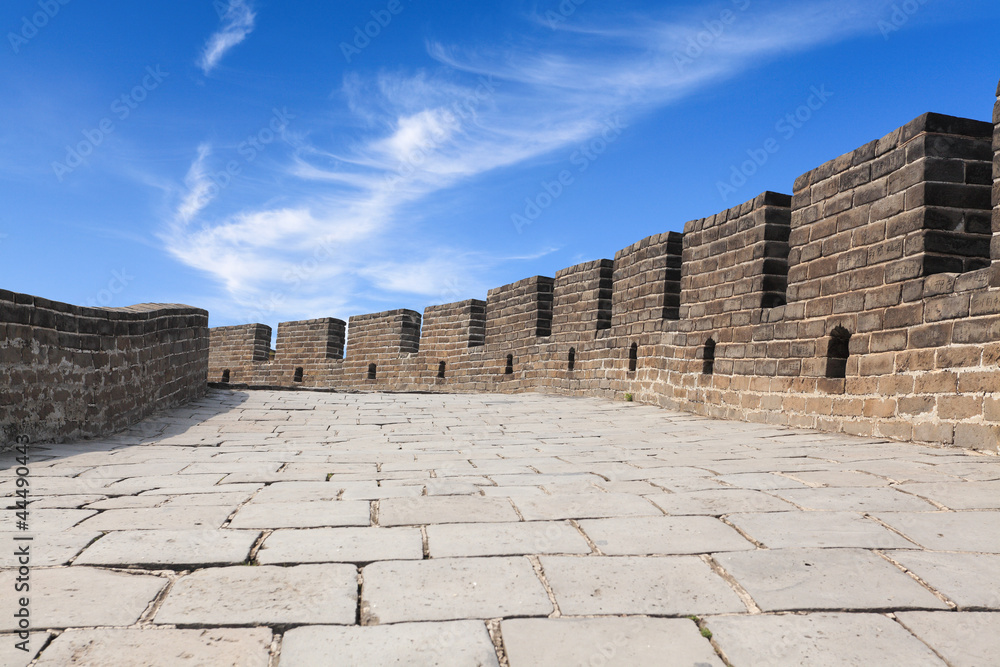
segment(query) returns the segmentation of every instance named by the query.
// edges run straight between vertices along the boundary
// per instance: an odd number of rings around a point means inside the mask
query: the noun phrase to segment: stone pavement
[[[1000,660],[1000,458],[942,449],[700,418],[635,404],[542,395],[411,395],[212,391],[206,399],[142,422],[123,435],[100,441],[31,447],[29,533],[17,533],[14,509],[6,510],[0,531],[0,664],[128,666],[508,665],[512,667],[568,665],[786,666],[827,665],[988,666]],[[16,593],[15,537],[30,534],[30,593]],[[16,650],[18,595],[30,595],[31,653]],[[0,490],[11,507],[17,482],[13,454],[0,455]]]

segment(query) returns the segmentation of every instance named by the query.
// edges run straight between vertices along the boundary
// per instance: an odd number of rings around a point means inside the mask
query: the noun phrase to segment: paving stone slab
[[[30,511],[29,520],[30,531],[35,533],[48,532],[62,532],[70,529],[96,514],[96,511],[85,509],[39,509]],[[13,521],[9,526],[13,528]]]
[[[270,629],[264,628],[242,629],[131,629],[102,629],[68,630],[53,641],[36,663],[37,667],[63,667],[67,665],[82,667],[205,667],[211,665],[230,665],[242,667],[267,667],[272,637]]]
[[[45,632],[30,632],[26,644],[23,644],[24,640],[17,634],[0,634],[0,665],[7,667],[26,667],[36,656],[49,639],[50,635]],[[18,647],[20,643],[28,650],[22,650]]]
[[[38,498],[30,502],[29,508],[33,510],[42,509],[80,509],[89,504],[98,502],[107,498],[107,496],[100,494],[89,494],[85,495],[74,495],[47,497]]]
[[[300,565],[295,567],[247,566],[203,569],[180,578],[173,586],[155,617],[156,624],[193,625],[212,625],[224,620],[226,625],[351,624],[355,623],[357,591],[356,567],[348,565]]]
[[[380,501],[378,524],[384,526],[392,526],[480,522],[517,522],[519,518],[508,500],[501,498],[471,497],[445,497],[390,498]]]
[[[270,503],[317,502],[333,501],[337,499],[343,486],[327,482],[280,482],[268,486],[260,490],[254,497],[254,502],[259,504]]]
[[[265,565],[305,563],[367,563],[384,560],[418,560],[423,558],[422,534],[418,528],[346,527],[348,528],[283,529],[275,531],[264,542],[257,554],[257,561]]]
[[[952,667],[983,667],[997,664],[1000,653],[1000,635],[996,632],[1000,624],[1000,613],[978,612],[956,613],[921,612],[904,612],[896,615],[898,621],[912,633],[928,645]]]
[[[734,591],[697,556],[641,557],[593,557],[541,556],[541,562],[545,576],[564,615],[648,614],[657,615],[680,615],[745,612],[746,608]]]
[[[720,516],[736,513],[763,512],[785,512],[795,510],[794,506],[784,500],[760,491],[743,489],[715,489],[710,490],[686,492],[649,496],[647,498],[669,515],[681,516],[686,515],[697,515]]]
[[[777,549],[715,555],[716,561],[743,586],[763,611],[833,610],[949,609],[947,605],[910,577],[890,563],[872,552],[859,549]]]
[[[495,667],[499,665],[494,646],[484,623],[480,621],[455,621],[440,623],[403,623],[394,625],[357,627],[315,626],[295,628],[285,633],[279,662],[280,667],[293,667],[315,665],[330,667],[406,667],[413,665],[433,665],[437,667]]]
[[[530,496],[514,498],[514,502],[526,521],[576,519],[633,516],[663,516],[663,512],[642,496],[626,494],[597,493],[548,496]]]
[[[818,471],[789,472],[788,476],[811,485],[816,485],[826,487],[847,487],[851,488],[874,487],[888,487],[890,482],[886,479],[874,475],[853,471],[831,470]]]
[[[515,523],[449,524],[427,526],[427,531],[430,556],[434,558],[544,554],[590,554],[591,549],[584,537],[570,523],[554,522],[523,522]]]
[[[405,486],[395,486],[379,485],[374,481],[368,483],[343,483],[338,486],[345,487],[341,496],[343,500],[377,500],[389,498],[409,498],[423,496],[423,487],[419,485]]]
[[[700,516],[621,518],[579,521],[580,526],[603,554],[610,555],[652,555],[693,554],[755,549],[754,545],[743,537],[735,530],[718,519]]]
[[[713,632],[713,639],[733,665],[742,666],[792,667],[849,665],[854,666],[899,665],[909,667],[946,667],[944,663],[924,644],[899,625],[885,616],[877,614],[835,614],[816,613],[805,615],[751,615],[706,618],[707,627]]]
[[[920,498],[889,488],[827,488],[774,490],[774,494],[803,508],[810,510],[860,512],[893,511],[933,511],[937,509],[932,504]]]
[[[205,506],[201,507],[144,508],[105,510],[78,525],[80,530],[117,531],[132,530],[203,530],[220,528],[232,512],[232,508],[228,506]]]
[[[646,478],[650,483],[678,494],[699,491],[732,490],[732,487],[725,486],[714,477],[708,477],[709,473],[705,472],[705,476],[662,476],[666,474],[660,468],[653,477]]]
[[[96,626],[123,626],[135,623],[166,584],[168,579],[149,575],[127,574],[86,567],[71,567],[32,569],[30,575],[30,603],[32,627],[50,629]],[[0,631],[16,630],[15,607],[18,601],[16,594],[7,594],[15,590],[16,570],[0,571],[0,589],[5,593],[0,598]]]
[[[18,547],[29,544],[31,566],[38,567],[65,565],[94,540],[101,536],[100,532],[93,531],[71,530],[72,531],[28,534],[32,538],[30,542],[14,539],[26,537],[25,533],[0,533],[0,568],[10,568],[19,566],[17,553]]]
[[[751,472],[746,473],[728,474],[719,475],[714,479],[737,488],[756,490],[795,489],[809,488],[808,484],[796,480],[769,472]]]
[[[359,501],[318,501],[312,502],[270,503],[252,502],[240,508],[229,525],[232,528],[299,528],[322,527],[367,526],[371,524],[371,511],[369,502]]]
[[[165,531],[150,530],[112,532],[93,543],[74,561],[75,565],[157,568],[167,569],[182,566],[186,569],[203,567],[240,564],[248,559],[251,548],[260,535],[260,531],[230,530]]]
[[[728,515],[728,520],[751,537],[773,549],[794,547],[857,548],[912,548],[914,544],[858,513],[844,512],[785,512],[781,513],[753,513]]]
[[[429,621],[494,618],[508,616],[546,616],[553,612],[553,606],[527,558],[509,558],[441,559],[376,563],[363,568],[362,607],[362,624],[369,625],[410,621]]]
[[[932,500],[954,510],[963,510],[986,509],[995,510],[1000,509],[1000,481],[968,482],[956,482],[923,483],[903,484],[899,488],[904,491]]]
[[[1000,512],[935,512],[933,513],[876,513],[876,517],[912,540],[917,544],[931,550],[944,551],[960,551],[990,553],[1000,553]]]
[[[687,619],[662,619],[642,617],[612,618],[511,619],[501,622],[501,632],[510,667],[548,667],[556,665],[617,665],[635,667],[660,667],[667,664],[678,667],[723,667],[723,663],[706,638],[702,637],[695,623]]]
[[[933,588],[953,601],[963,609],[1000,610],[1000,555],[917,551],[889,551],[888,555],[926,582]]]
[[[198,488],[207,489],[213,492],[217,492],[216,485],[224,476],[220,474],[212,475],[181,475],[146,477],[138,477],[126,479],[105,485],[100,491],[109,495],[131,495],[154,489],[181,488]],[[97,482],[103,480],[83,480]]]

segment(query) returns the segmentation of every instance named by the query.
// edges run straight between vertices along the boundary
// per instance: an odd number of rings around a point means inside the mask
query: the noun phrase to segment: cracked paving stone
[[[403,623],[383,626],[349,627],[314,626],[295,628],[284,633],[279,667],[322,665],[326,667],[408,667],[412,665],[433,665],[437,667],[499,667],[494,646],[484,623],[479,620],[429,623]]]
[[[558,522],[523,522],[515,523],[449,524],[428,526],[427,531],[430,556],[434,558],[544,554],[590,554],[591,549],[584,537],[571,524]]]
[[[639,557],[596,557],[542,556],[540,560],[547,580],[564,615],[648,614],[655,615],[682,615],[716,613],[739,613],[748,611],[733,589],[703,561],[695,556]]]
[[[245,566],[203,569],[182,577],[173,586],[155,617],[155,623],[181,626],[226,624],[239,626],[301,624],[351,624],[355,623],[357,590],[356,568],[349,565],[300,565],[295,567]]]
[[[952,613],[924,612],[904,612],[896,615],[899,622],[946,660],[951,667],[982,667],[996,664],[1000,653],[1000,635],[996,632],[1000,624],[1000,613],[976,612],[958,614]]]
[[[933,588],[953,601],[962,609],[977,609],[1000,610],[1000,555],[914,551],[890,551],[886,554],[915,574]]]
[[[744,538],[733,528],[714,518],[698,516],[675,517],[625,518],[588,520],[579,521],[580,526],[603,554],[610,555],[655,555],[692,554],[755,549],[755,545]]]
[[[260,531],[225,530],[155,531],[138,531],[110,532],[88,548],[75,560],[74,565],[114,566],[121,567],[169,568],[183,566],[187,569],[212,566],[233,565],[246,561],[254,543],[260,535]]]
[[[944,663],[927,646],[889,618],[878,614],[833,614],[817,613],[805,615],[781,615],[721,616],[706,619],[707,626],[713,633],[713,638],[733,665],[765,665],[769,667],[802,667],[806,665],[873,665],[897,665],[909,667],[946,667]]]
[[[52,629],[97,626],[123,626],[135,623],[167,583],[167,579],[149,575],[127,574],[86,567],[71,567],[32,569],[30,583],[31,623],[34,628]],[[5,593],[0,599],[0,631],[17,630],[17,620],[14,615],[17,596],[5,592],[15,590],[16,570],[0,571],[0,587]]]
[[[57,638],[43,653],[36,667],[62,667],[66,665],[81,667],[197,667],[211,665],[237,665],[241,667],[268,667],[272,633],[268,628],[236,629],[219,628],[209,629],[92,629],[68,630]]]
[[[501,498],[491,498],[471,496],[434,496],[436,497],[391,498],[380,501],[378,523],[383,526],[393,526],[477,522],[517,522],[519,518],[508,500]]]
[[[893,533],[877,523],[856,513],[844,512],[798,512],[739,514],[728,515],[728,520],[756,540],[773,549],[800,547],[846,548],[903,548],[914,547],[913,543]]]
[[[394,528],[364,527],[360,528],[324,528],[293,530],[289,529],[277,530],[266,539],[257,554],[257,560],[263,565],[279,565],[303,563],[367,563],[386,560],[419,560],[423,558],[422,532],[416,528]]]
[[[510,667],[548,667],[556,665],[618,665],[634,667],[659,667],[667,664],[678,667],[725,667],[708,640],[701,635],[695,623],[688,619],[664,619],[641,617],[619,618],[610,617],[587,619],[564,618],[554,619],[512,619],[501,621],[501,632]]]
[[[135,530],[203,530],[220,528],[232,512],[232,508],[228,506],[204,506],[200,507],[143,508],[106,510],[80,524],[78,528],[82,530],[114,531]]]
[[[368,526],[371,521],[370,503],[361,501],[319,501],[315,502],[271,503],[252,502],[242,507],[228,525],[232,528],[302,528],[323,527]]]
[[[26,667],[36,656],[49,639],[49,634],[45,632],[30,632],[25,651],[17,648],[17,644],[24,641],[16,634],[0,634],[0,665],[7,667]]]
[[[546,616],[553,612],[553,606],[527,558],[510,558],[443,559],[375,563],[363,568],[362,607],[362,622],[367,625],[402,622],[496,618],[508,616]]]
[[[779,549],[719,554],[715,556],[716,561],[744,587],[763,611],[832,610],[948,609],[947,605],[913,579],[890,563],[871,552],[859,549]]]
[[[596,492],[583,494],[560,495],[541,497],[531,496],[514,498],[514,502],[526,521],[597,518],[632,516],[663,516],[663,512],[643,497],[629,494],[616,494]]]
[[[55,533],[38,533],[33,536],[30,549],[31,555],[31,566],[38,567],[64,565],[76,556],[89,544],[102,535],[100,532],[75,529],[71,531]],[[12,568],[18,566],[15,537],[22,536],[18,533],[6,533],[0,533],[0,544],[6,547],[0,551],[0,568]],[[5,545],[14,545],[9,548]]]
[[[920,546],[937,551],[960,551],[990,553],[1000,553],[1000,512],[936,512],[932,513],[877,513],[877,518],[904,534]]]

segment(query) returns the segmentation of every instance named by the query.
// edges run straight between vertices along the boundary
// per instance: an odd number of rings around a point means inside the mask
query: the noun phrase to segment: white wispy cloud
[[[873,32],[886,3],[881,0],[818,0],[811,2],[751,4],[693,58],[684,51],[689,39],[705,29],[704,21],[718,16],[718,7],[690,17],[629,19],[612,26],[606,19],[597,27],[580,20],[535,39],[509,51],[427,44],[427,52],[442,66],[434,72],[384,72],[368,78],[349,74],[342,89],[347,109],[363,131],[335,146],[303,142],[290,146],[281,177],[295,181],[303,194],[291,202],[208,217],[213,210],[204,174],[211,150],[201,146],[177,198],[176,213],[163,240],[176,258],[215,277],[225,287],[234,318],[270,321],[283,317],[348,316],[356,300],[375,301],[411,293],[442,302],[483,295],[483,277],[505,258],[464,251],[455,240],[436,244],[425,239],[420,205],[449,188],[495,170],[520,165],[569,148],[600,133],[610,118],[631,117],[676,101],[771,58],[862,33]],[[252,28],[253,15],[242,23]]]
[[[243,41],[254,29],[256,15],[249,4],[244,0],[229,0],[228,5],[222,3],[222,0],[215,0],[222,22],[221,28],[209,38],[198,61],[199,66],[207,76],[216,67],[228,51]]]

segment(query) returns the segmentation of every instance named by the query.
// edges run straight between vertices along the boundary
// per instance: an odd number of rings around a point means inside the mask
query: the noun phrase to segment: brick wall
[[[523,340],[551,335],[554,279],[549,277],[536,276],[490,290],[487,297],[485,342],[490,345],[500,345],[515,350]]]
[[[604,259],[574,266],[557,272],[554,284],[552,335],[558,340],[577,341],[597,338],[598,332],[611,329],[612,313],[612,299],[614,280],[614,261]]]
[[[481,300],[469,300],[461,302],[425,308],[419,350],[426,355],[439,357],[446,359],[485,343],[486,313],[486,302]]]
[[[305,385],[347,389],[517,392],[544,391],[618,398],[631,393],[637,400],[716,417],[998,451],[1000,431],[1000,131],[990,124],[928,113],[889,134],[805,174],[795,181],[793,197],[768,192],[744,204],[686,225],[685,232],[656,234],[616,253],[614,261],[600,260],[558,271],[555,279],[535,277],[489,291],[487,303],[473,301],[427,308],[422,341],[417,345],[418,314],[406,310],[351,319],[346,360],[322,360],[306,371]],[[254,361],[241,377],[250,384],[291,386],[280,355],[272,362]],[[369,360],[378,359],[377,381],[366,379]],[[1000,122],[1000,96],[993,119]]]
[[[171,407],[204,394],[209,349],[208,316],[205,311],[179,305],[145,304],[124,308],[85,308],[0,290],[0,442],[6,444],[21,436],[44,442],[106,435],[123,429],[159,409]]]
[[[640,334],[662,331],[663,320],[674,320],[679,319],[681,270],[683,246],[683,235],[675,232],[669,232],[648,237],[616,253],[614,267],[614,284],[612,306],[612,324],[625,334]]]
[[[997,94],[997,101],[994,106],[993,119],[994,126],[993,137],[993,178],[992,201],[993,205],[992,218],[992,228],[993,234],[991,250],[993,271],[991,285],[1000,287],[1000,85],[998,85]]]

